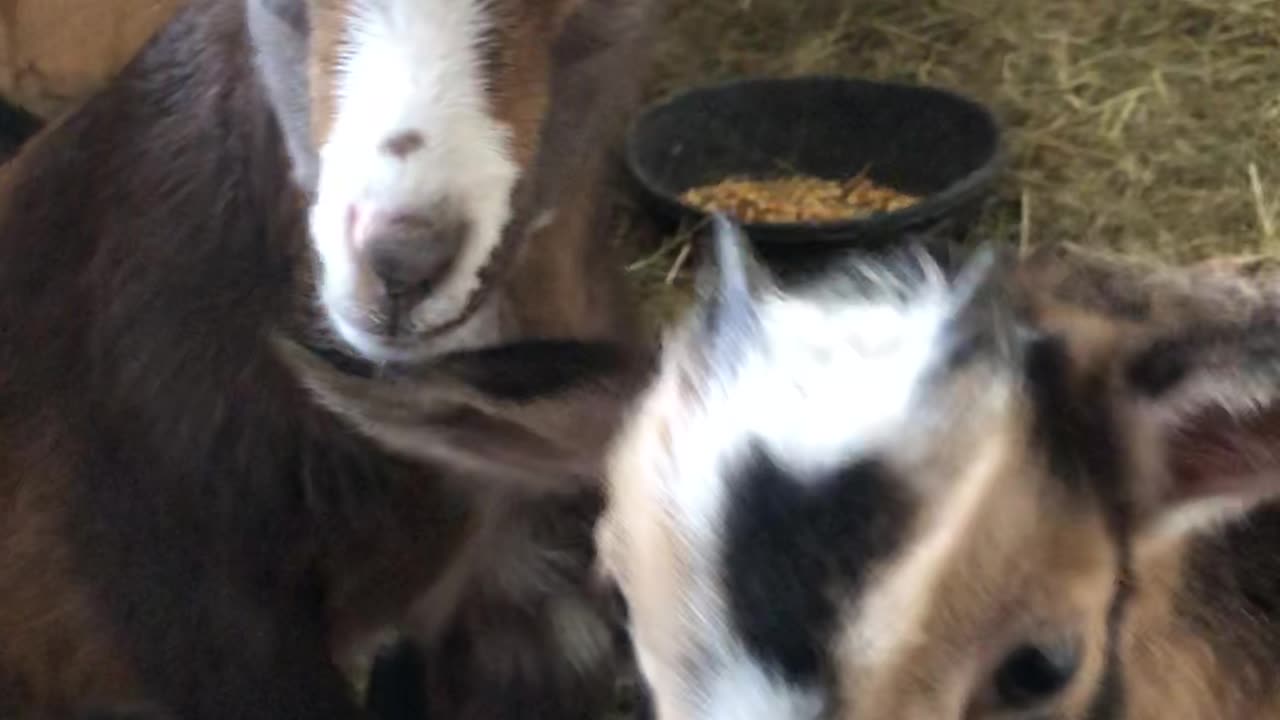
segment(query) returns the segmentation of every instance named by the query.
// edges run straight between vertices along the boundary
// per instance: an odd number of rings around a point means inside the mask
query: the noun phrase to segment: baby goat
[[[1165,718],[1188,720],[1277,717],[1280,707],[1280,506],[1267,501],[1279,487],[1280,301],[1271,293],[1219,281],[1104,274],[1049,254],[1007,274],[975,261],[950,283],[927,262],[874,266],[859,262],[809,287],[783,293],[748,255],[743,238],[722,222],[718,230],[719,279],[713,293],[668,347],[660,373],[614,447],[607,511],[598,529],[603,564],[628,602],[639,662],[661,720],[913,720]]]

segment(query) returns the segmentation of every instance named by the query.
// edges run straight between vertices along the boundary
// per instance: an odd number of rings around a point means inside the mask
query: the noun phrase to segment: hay
[[[625,203],[618,214],[619,222],[616,232],[622,243],[631,254],[624,270],[640,303],[641,319],[650,331],[657,333],[677,319],[693,298],[691,275],[692,240],[699,227],[682,227],[669,236],[657,238],[642,230],[649,229],[642,218],[644,209]]]
[[[1280,1],[1266,0],[857,0],[674,0],[660,47],[653,96],[695,84],[747,74],[783,75],[824,72],[927,83],[960,90],[992,105],[1008,132],[1011,170],[977,232],[980,237],[1022,244],[1064,240],[1140,258],[1185,263],[1216,256],[1262,256],[1280,252],[1280,61]]]

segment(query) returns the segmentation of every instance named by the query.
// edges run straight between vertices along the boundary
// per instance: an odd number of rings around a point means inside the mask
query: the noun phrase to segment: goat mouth
[[[365,311],[351,312],[336,308],[326,302],[329,327],[353,354],[374,363],[419,361],[431,356],[435,346],[448,343],[447,336],[473,318],[499,291],[518,251],[523,230],[523,222],[511,221],[507,226],[482,267],[475,273],[475,285],[451,317],[425,326],[410,319],[418,305],[404,302],[402,298],[389,298],[384,306],[372,312]]]
[[[399,335],[399,339],[407,343],[417,344],[438,338],[456,329],[472,318],[498,290],[514,263],[514,259],[521,245],[521,239],[525,236],[527,223],[521,219],[525,213],[516,213],[511,221],[503,228],[501,237],[490,253],[486,262],[476,273],[477,283],[459,310],[452,318],[423,329],[418,329]]]

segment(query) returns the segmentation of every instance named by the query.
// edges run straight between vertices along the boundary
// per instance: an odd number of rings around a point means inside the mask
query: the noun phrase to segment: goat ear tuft
[[[319,158],[311,133],[308,67],[309,49],[309,14],[306,0],[244,0],[246,4],[248,29],[256,58],[258,72],[286,144],[296,182],[304,191],[313,192],[318,181]]]
[[[1010,287],[1012,276],[1009,271],[1012,266],[1007,254],[990,245],[983,245],[961,266],[951,284],[951,314],[948,325],[949,353],[956,358],[974,352],[993,352],[998,357],[1012,359],[1022,351],[1026,336]]]
[[[774,279],[756,257],[748,239],[740,226],[726,216],[716,213],[712,218],[709,239],[710,258],[704,263],[698,278],[701,302],[697,316],[696,340],[704,348],[712,363],[717,366],[732,365],[740,353],[742,340],[759,332],[758,302],[774,288]]]

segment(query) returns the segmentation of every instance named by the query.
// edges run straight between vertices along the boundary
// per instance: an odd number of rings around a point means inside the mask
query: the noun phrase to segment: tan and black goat
[[[1112,272],[1103,264],[1046,253],[1013,270],[985,269],[977,260],[950,282],[927,261],[877,264],[857,260],[810,287],[782,292],[745,253],[742,237],[720,225],[718,285],[667,349],[660,373],[615,445],[607,510],[599,528],[601,559],[627,601],[639,661],[660,720],[1105,720],[1224,720],[1280,717],[1280,539],[1280,438],[1280,292],[1207,274]]]

